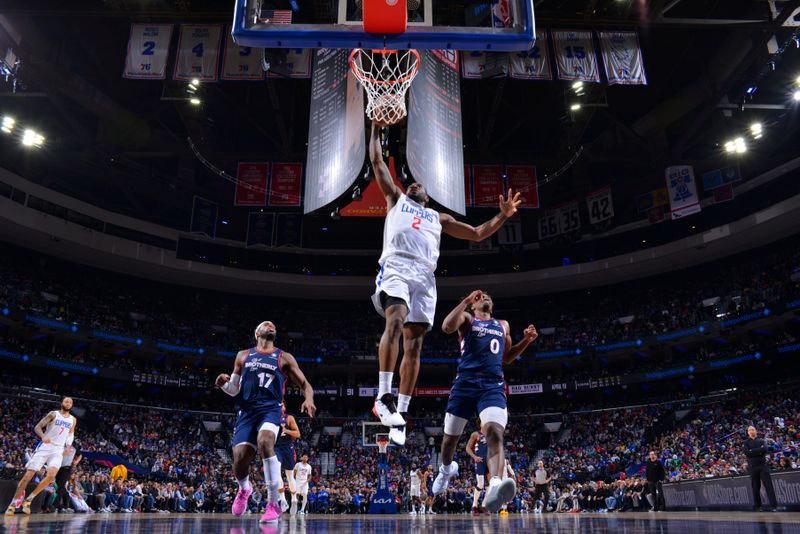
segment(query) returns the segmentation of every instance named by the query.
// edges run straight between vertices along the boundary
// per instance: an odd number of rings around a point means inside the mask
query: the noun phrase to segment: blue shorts
[[[271,423],[280,428],[282,415],[280,403],[273,406],[261,407],[257,409],[243,410],[239,411],[234,429],[232,441],[232,447],[243,444],[247,444],[257,450],[257,439],[260,428],[265,423]]]
[[[505,382],[501,380],[467,377],[462,376],[456,379],[451,391],[446,409],[446,412],[461,418],[469,420],[487,408],[496,407],[503,409],[507,408],[507,401],[505,393]]]
[[[484,476],[486,473],[486,457],[485,459],[484,457],[482,462],[474,462],[475,470],[475,474],[478,476]]]
[[[275,453],[279,462],[284,470],[289,470],[293,469],[296,462],[296,452],[293,443],[287,443],[283,440],[280,440],[278,444],[275,448]]]

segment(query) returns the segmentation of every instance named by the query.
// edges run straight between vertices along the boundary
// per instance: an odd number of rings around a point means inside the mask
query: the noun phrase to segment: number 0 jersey
[[[268,353],[261,352],[255,347],[250,349],[244,363],[241,378],[241,391],[239,401],[240,410],[246,411],[262,408],[271,408],[282,403],[286,379],[280,368],[282,350],[277,348]]]
[[[469,326],[468,332],[460,338],[461,354],[458,365],[458,372],[457,379],[463,377],[475,377],[489,379],[504,380],[504,375],[502,370],[503,356],[505,348],[505,330],[503,325],[499,320],[492,318],[487,320],[483,320],[473,317]]]
[[[436,270],[440,249],[440,242],[442,229],[439,213],[432,209],[427,208],[408,198],[405,194],[401,194],[393,208],[387,213],[384,228],[383,250],[379,263],[383,264],[388,257],[398,256],[417,261],[432,272]]]

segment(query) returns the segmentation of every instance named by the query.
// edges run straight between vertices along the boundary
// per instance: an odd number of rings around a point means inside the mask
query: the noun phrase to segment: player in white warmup
[[[410,505],[411,510],[409,515],[417,515],[417,508],[421,503],[421,485],[423,477],[422,471],[413,463],[410,472],[410,487],[409,494],[411,502]],[[420,505],[424,508],[424,504]]]
[[[303,455],[300,462],[296,464],[293,471],[293,475],[295,483],[296,495],[303,496],[303,502],[299,514],[304,516],[308,500],[309,481],[312,473],[312,467],[308,462],[308,455]]]
[[[385,198],[388,208],[384,228],[383,249],[373,302],[379,314],[385,317],[385,327],[379,346],[379,387],[373,410],[383,425],[390,427],[389,438],[397,446],[405,445],[405,418],[419,371],[421,351],[424,337],[433,325],[437,294],[434,274],[439,257],[441,232],[461,240],[483,241],[499,230],[507,219],[513,216],[521,202],[519,192],[515,196],[509,188],[507,197],[499,195],[500,213],[488,221],[476,227],[458,221],[448,214],[427,208],[430,200],[424,187],[418,183],[411,184],[404,194],[395,184],[383,157],[379,130],[386,124],[373,122],[369,147],[370,158],[377,182]],[[400,368],[399,398],[396,404],[392,392],[392,381],[399,351],[399,342],[402,335],[404,355]]]
[[[69,397],[64,397],[61,402],[59,410],[51,411],[35,425],[34,430],[41,440],[27,464],[25,473],[19,482],[14,496],[5,513],[6,516],[13,516],[19,499],[23,496],[28,483],[43,466],[48,467],[46,476],[27,497],[21,504],[22,512],[27,515],[31,514],[30,505],[36,496],[54,481],[56,475],[61,466],[65,448],[72,445],[77,421],[75,417],[70,414],[74,401]]]

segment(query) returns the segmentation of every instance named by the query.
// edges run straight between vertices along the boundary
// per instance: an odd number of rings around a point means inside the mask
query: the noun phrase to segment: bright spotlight
[[[754,138],[757,139],[761,137],[763,133],[763,127],[761,123],[753,123],[750,127],[751,132]]]
[[[734,143],[733,141],[729,141],[724,144],[726,152],[731,153],[735,152],[736,148]]]
[[[196,106],[200,105],[201,102],[199,98],[191,98],[190,101],[191,104]]]
[[[0,130],[6,133],[11,133],[15,127],[16,121],[13,117],[8,116],[4,116],[0,125]]]
[[[740,137],[734,140],[735,152],[738,153],[742,153],[746,152],[747,148],[745,143],[744,138]]]
[[[800,102],[800,89],[798,89],[794,91],[793,95],[793,99]]]
[[[31,129],[26,129],[23,135],[22,142],[23,146],[29,146],[40,147],[44,142],[44,137],[35,131]]]
[[[197,86],[200,85],[200,80],[197,78],[192,78],[190,82],[190,84]]]
[[[577,103],[570,105],[570,110],[573,111],[577,111],[581,109],[581,105]]]

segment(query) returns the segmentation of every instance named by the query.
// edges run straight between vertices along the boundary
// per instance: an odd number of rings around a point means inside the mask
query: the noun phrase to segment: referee
[[[540,460],[537,464],[537,468],[534,473],[534,502],[539,499],[540,494],[542,497],[542,513],[546,513],[549,499],[549,491],[548,486],[551,481],[551,477],[549,477],[547,472],[544,467],[544,463]]]
[[[62,513],[66,511],[70,508],[70,499],[67,487],[69,481],[72,473],[73,466],[75,466],[81,461],[82,457],[78,449],[77,442],[65,448],[61,466],[56,475],[55,482],[57,489],[55,504],[57,512]]]
[[[762,508],[762,503],[760,490],[763,482],[770,504],[770,511],[776,511],[777,505],[776,497],[771,479],[769,467],[766,461],[767,448],[764,438],[757,438],[757,432],[754,426],[749,426],[747,430],[748,438],[744,442],[743,448],[748,464],[748,473],[751,479],[751,483],[754,500],[754,510],[758,511]]]

